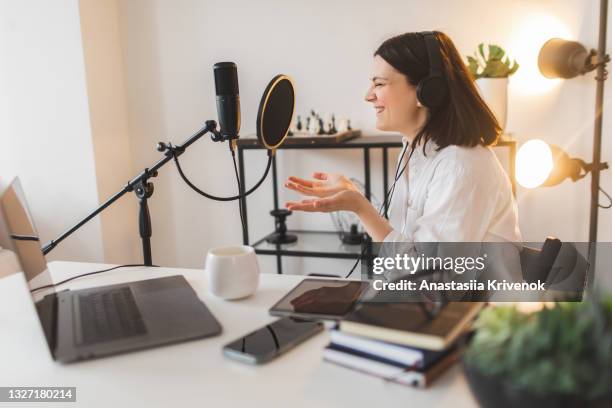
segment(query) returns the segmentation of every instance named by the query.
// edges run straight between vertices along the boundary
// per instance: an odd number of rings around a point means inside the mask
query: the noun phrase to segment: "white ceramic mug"
[[[209,291],[216,296],[227,300],[243,298],[251,295],[256,291],[259,281],[259,268],[254,248],[249,246],[229,246],[210,249],[207,255],[205,269]]]

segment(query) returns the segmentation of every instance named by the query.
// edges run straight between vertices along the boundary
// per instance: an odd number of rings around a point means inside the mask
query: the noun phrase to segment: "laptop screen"
[[[19,180],[15,179],[0,196],[0,212],[2,216],[0,222],[0,246],[4,249],[14,252],[28,283],[30,290],[53,283],[41,248],[41,244],[24,196]],[[53,293],[53,287],[36,293],[35,301],[46,294]]]

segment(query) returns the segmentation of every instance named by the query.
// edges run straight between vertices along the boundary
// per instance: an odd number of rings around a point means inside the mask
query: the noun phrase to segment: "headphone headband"
[[[442,64],[439,44],[437,39],[435,33],[430,31],[427,31],[422,33],[426,47],[430,69],[430,76],[442,74]]]
[[[422,79],[417,87],[417,98],[421,104],[429,108],[437,108],[445,103],[448,93],[448,87],[443,72],[443,66],[440,45],[435,33],[430,31],[421,32],[426,48],[429,65],[429,71],[428,76]]]

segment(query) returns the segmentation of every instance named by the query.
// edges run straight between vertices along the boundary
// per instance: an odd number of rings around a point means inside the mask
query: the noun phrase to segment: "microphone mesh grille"
[[[224,62],[215,64],[214,69],[215,85],[216,95],[239,95],[238,80],[237,69],[235,64],[231,62]]]

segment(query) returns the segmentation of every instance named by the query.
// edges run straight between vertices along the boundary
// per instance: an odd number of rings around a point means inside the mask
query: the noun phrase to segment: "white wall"
[[[568,35],[590,47],[596,46],[597,1],[435,1],[427,2],[386,0],[373,3],[365,1],[305,1],[299,2],[257,1],[130,1],[121,1],[120,13],[133,142],[135,167],[144,166],[156,157],[153,147],[158,140],[181,141],[207,119],[216,117],[212,71],[212,64],[222,60],[233,60],[238,64],[243,115],[242,134],[253,133],[257,105],[264,86],[275,73],[282,72],[292,75],[297,85],[299,113],[314,109],[352,117],[356,125],[367,130],[374,129],[374,114],[362,98],[367,87],[372,52],[381,41],[391,35],[407,31],[439,29],[449,33],[463,54],[471,53],[479,42],[496,42],[514,49],[515,55],[534,38],[534,33],[524,36],[532,20],[552,18],[561,21]],[[212,246],[240,242],[240,230],[235,205],[219,204],[198,197],[184,186],[173,169],[165,169],[158,183],[154,209],[156,258],[162,263],[196,266],[201,264],[206,249]],[[594,89],[593,75],[562,82],[549,91],[529,95],[520,82],[511,82],[508,128],[520,142],[535,137],[564,146],[574,155],[590,159]],[[549,234],[565,240],[586,240],[588,229],[588,184],[587,180],[575,184],[567,182],[557,188],[519,191],[521,226],[526,240],[541,240]],[[229,194],[235,190],[227,147],[203,140],[183,157],[185,167],[198,185],[218,194]],[[331,151],[282,152],[279,156],[280,175],[307,174],[314,170],[338,171],[362,178],[360,153]],[[249,220],[251,237],[261,237],[272,229],[272,219],[267,213],[272,207],[269,184],[249,200]],[[332,228],[328,215],[296,214],[290,217],[290,227]],[[248,185],[258,178],[264,161],[263,153],[248,152]],[[601,216],[600,238],[610,240],[612,219],[605,211]],[[538,24],[538,36],[558,35],[557,25]],[[305,267],[308,272],[323,271],[329,263],[311,262]],[[379,171],[373,175],[375,193],[381,191]],[[380,169],[380,155],[374,154],[373,166]],[[604,187],[610,185],[610,176],[606,173],[602,179]],[[612,147],[604,142],[604,160]],[[281,201],[294,196],[282,191]]]
[[[43,242],[50,240],[66,230],[68,226],[97,205],[97,187],[90,127],[78,4],[77,0],[48,1],[44,0],[1,0],[0,5],[0,183],[5,184],[15,175],[19,175]],[[50,259],[103,261],[103,252],[100,222],[94,220],[51,252]]]

